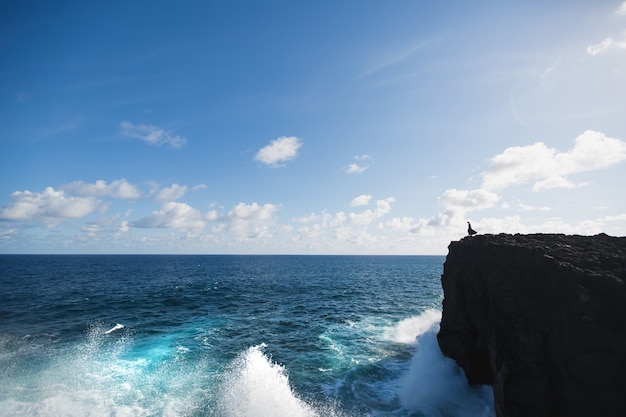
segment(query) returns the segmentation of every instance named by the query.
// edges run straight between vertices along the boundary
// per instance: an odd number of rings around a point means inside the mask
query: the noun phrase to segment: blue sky
[[[464,237],[468,219],[479,233],[561,233],[626,235],[626,2],[604,1],[486,1],[470,2],[381,1],[83,2],[2,2],[0,15],[0,253],[223,253],[446,254],[448,242]]]

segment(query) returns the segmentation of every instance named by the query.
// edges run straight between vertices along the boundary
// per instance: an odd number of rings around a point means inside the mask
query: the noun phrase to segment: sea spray
[[[419,315],[401,320],[398,324],[386,330],[384,335],[385,339],[398,343],[413,344],[416,342],[416,338],[431,329],[434,325],[438,325],[441,319],[441,311],[433,309],[428,309]]]
[[[289,380],[284,367],[271,361],[271,359],[262,352],[266,345],[263,344],[251,347],[234,360],[225,376],[220,395],[220,410],[224,417],[316,417],[317,414],[312,407],[296,396],[289,384]]]
[[[441,304],[440,275],[444,257],[242,256],[126,256],[0,257],[0,282],[3,288],[2,317],[0,335],[0,417],[72,416],[255,417],[272,406],[270,415],[378,417],[424,417],[424,413],[401,405],[399,394],[406,381],[412,356],[418,349],[414,337],[423,332],[424,310]],[[244,384],[246,372],[263,375],[259,384]],[[259,399],[246,407],[239,402],[245,396]],[[264,396],[252,394],[260,385],[268,388]],[[254,352],[248,349],[264,341],[269,345]]]
[[[115,326],[104,332],[104,334],[110,334],[115,331],[118,330],[123,329],[125,326],[119,323],[115,325]]]
[[[429,417],[496,417],[493,408],[493,395],[491,387],[484,386],[473,387],[468,384],[464,372],[451,359],[444,357],[439,348],[436,336],[439,329],[439,321],[432,322],[431,326],[418,336],[416,340],[416,351],[410,363],[408,373],[402,382],[399,393],[400,401],[404,407],[414,412],[420,412]]]
[[[93,324],[85,334],[82,342],[62,350],[57,350],[54,356],[45,355],[37,360],[48,362],[44,368],[22,369],[23,375],[7,375],[5,391],[13,390],[13,394],[0,399],[0,416],[52,416],[81,417],[86,416],[101,417],[137,417],[157,415],[172,416],[190,415],[204,407],[207,394],[207,366],[201,359],[189,364],[184,357],[188,352],[185,347],[179,346],[145,349],[136,345],[130,331],[106,333],[107,327],[100,324]]]

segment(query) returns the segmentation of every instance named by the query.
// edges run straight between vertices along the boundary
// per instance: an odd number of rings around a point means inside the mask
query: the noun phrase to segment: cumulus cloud
[[[408,232],[415,228],[415,219],[411,217],[407,216],[401,217],[395,217],[385,223],[386,227],[392,230],[397,230],[405,232]]]
[[[518,203],[518,208],[523,211],[550,211],[550,208],[545,206],[543,206],[539,207],[525,204],[520,203],[519,205]]]
[[[310,223],[319,222],[320,225],[325,228],[330,227],[335,227],[345,222],[347,218],[346,214],[342,210],[333,215],[327,211],[324,211],[319,215],[315,213],[311,213],[306,216],[295,218],[294,217],[293,221],[299,223]]]
[[[351,205],[352,207],[363,206],[368,205],[373,196],[370,195],[360,195],[356,197],[351,201]]]
[[[384,216],[391,212],[391,203],[395,201],[396,200],[392,197],[382,200],[376,200],[376,207],[374,210],[368,209],[358,213],[354,213],[352,212],[348,214],[348,219],[350,223],[360,225],[367,225],[371,223],[375,220]]]
[[[187,140],[183,137],[174,134],[170,131],[168,131],[153,125],[148,125],[140,124],[136,125],[127,121],[120,122],[120,127],[123,135],[132,138],[139,139],[151,145],[160,146],[166,144],[174,148],[179,148],[186,144]]]
[[[356,163],[351,163],[344,168],[344,171],[349,174],[362,173],[370,167],[368,166],[361,166]]]
[[[119,234],[120,233],[127,233],[129,230],[129,222],[127,221],[122,221],[119,225],[117,230]]]
[[[111,227],[116,223],[119,218],[119,214],[109,217],[105,217],[96,219],[85,224],[81,229],[81,230],[91,238],[99,239],[106,238],[110,236]]]
[[[297,229],[297,234],[293,240],[298,240],[317,239],[323,234],[323,227],[319,224],[314,224],[310,226],[303,226]]]
[[[54,224],[61,220],[83,217],[103,207],[101,202],[92,197],[67,197],[62,189],[58,191],[51,187],[47,187],[42,193],[27,191],[19,191],[12,193],[11,197],[13,202],[0,211],[0,219],[14,221],[42,221],[49,224]]]
[[[616,14],[623,16],[626,16],[626,1],[622,3],[620,7],[616,10]]]
[[[317,221],[320,217],[320,216],[314,213],[310,213],[309,215],[303,216],[296,218],[293,219],[294,222],[299,223],[307,223]]]
[[[424,237],[428,236],[432,237],[438,235],[445,236],[448,234],[447,229],[451,228],[455,230],[454,235],[459,234],[455,231],[464,230],[465,226],[464,218],[454,214],[452,211],[447,211],[430,218],[421,218],[417,219],[407,216],[399,218],[393,218],[383,224],[386,228]]]
[[[272,234],[272,229],[274,222],[274,215],[279,207],[273,204],[268,204],[260,205],[255,202],[251,204],[246,204],[241,202],[228,212],[227,216],[229,223],[229,229],[232,234],[239,238],[246,239],[271,238]]]
[[[206,225],[206,218],[198,211],[185,203],[173,202],[169,202],[162,205],[161,209],[157,211],[153,211],[151,215],[142,218],[136,221],[129,223],[130,226],[138,228],[165,228],[188,232],[192,234],[200,232]]]
[[[378,250],[378,244],[388,249],[385,235],[380,232],[380,228],[385,227],[380,223],[376,224],[377,220],[381,219],[390,213],[395,198],[391,197],[383,199],[376,200],[373,208],[366,208],[347,213],[340,211],[333,213],[324,210],[321,214],[312,213],[303,217],[295,218],[294,222],[304,224],[296,229],[291,241],[304,243],[308,249],[323,252],[336,251],[345,252],[351,252],[357,249],[371,249]],[[351,205],[355,207],[363,207],[367,205],[372,205],[372,195],[361,195],[352,200]],[[376,233],[372,233],[373,228],[377,228]]]
[[[344,171],[348,174],[359,174],[365,172],[369,168],[369,164],[363,164],[364,161],[368,161],[374,159],[369,155],[365,154],[363,155],[356,155],[352,158],[357,161],[348,165],[344,167]]]
[[[206,214],[205,219],[209,221],[216,221],[220,220],[220,216],[218,212],[215,210],[211,210]]]
[[[121,199],[137,199],[141,197],[141,193],[135,185],[129,183],[124,179],[116,180],[109,183],[103,180],[98,180],[94,183],[86,183],[82,181],[77,181],[60,187],[67,192],[75,195],[84,196],[111,197]]]
[[[184,196],[187,191],[187,186],[181,186],[177,184],[172,184],[172,186],[161,189],[156,196],[156,199],[163,202],[168,201],[174,201]]]
[[[295,137],[285,137],[283,136],[271,141],[270,144],[260,149],[255,155],[254,159],[271,166],[276,167],[284,166],[285,162],[292,160],[297,157],[299,148],[303,145],[299,138]]]
[[[532,191],[537,192],[544,190],[558,188],[575,188],[578,186],[572,182],[561,176],[553,176],[537,182],[532,186]]]
[[[626,160],[626,143],[617,139],[610,138],[600,132],[588,130],[576,138],[574,146],[566,152],[560,152],[540,142],[528,146],[508,148],[502,153],[492,158],[489,167],[482,173],[483,181],[481,188],[470,190],[448,189],[438,199],[438,203],[444,207],[443,212],[431,218],[396,217],[385,222],[384,227],[388,229],[415,234],[424,237],[434,237],[456,239],[465,229],[468,212],[490,209],[498,204],[500,197],[495,191],[515,185],[531,183],[533,192],[555,188],[571,188],[589,184],[585,182],[575,183],[566,177],[572,174],[604,168]],[[577,225],[569,225],[557,218],[545,219],[539,224],[531,226],[522,222],[519,216],[509,216],[501,218],[483,218],[472,225],[480,228],[480,233],[522,233],[547,231],[575,233],[598,232],[600,222],[582,222]],[[515,207],[522,212],[549,212],[552,208],[544,206],[534,206],[520,203]],[[505,202],[500,206],[504,209],[511,208],[510,204]]]
[[[492,207],[496,204],[500,197],[495,193],[482,189],[468,190],[448,189],[438,198],[438,202],[447,209],[454,210],[470,211],[473,210],[480,210]]]
[[[588,130],[576,138],[573,148],[565,152],[557,152],[556,149],[547,147],[544,143],[540,142],[528,146],[507,148],[504,152],[492,158],[489,166],[483,174],[482,188],[488,190],[496,190],[529,182],[534,182],[533,191],[539,191],[545,189],[559,187],[571,187],[576,185],[566,179],[567,175],[604,168],[626,160],[626,142],[617,139],[611,138],[600,132]]]

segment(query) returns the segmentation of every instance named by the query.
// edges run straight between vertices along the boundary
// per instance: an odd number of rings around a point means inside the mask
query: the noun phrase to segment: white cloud
[[[101,203],[92,197],[69,197],[65,195],[64,191],[56,191],[53,187],[48,187],[41,193],[26,191],[19,191],[12,193],[11,197],[14,201],[0,211],[0,219],[14,221],[42,221],[49,224],[54,224],[63,219],[80,218],[85,216],[103,207]]]
[[[394,197],[390,197],[384,200],[376,200],[376,210],[367,209],[359,213],[354,213],[352,212],[348,214],[348,220],[351,224],[362,225],[367,225],[371,224],[374,220],[382,217],[390,213],[391,209],[391,203],[395,201]]]
[[[397,217],[387,221],[385,224],[386,227],[393,230],[397,230],[405,232],[410,232],[415,226],[415,220],[411,217],[406,216],[398,218]]]
[[[86,183],[82,181],[77,181],[60,187],[67,192],[81,196],[106,196],[121,199],[137,199],[141,197],[141,194],[137,187],[129,183],[124,179],[115,180],[108,184],[106,181],[98,180],[94,183]]]
[[[303,223],[304,225],[295,229],[294,233],[291,237],[292,241],[303,245],[308,250],[324,253],[357,253],[362,250],[379,251],[381,247],[386,251],[391,247],[387,243],[387,237],[384,231],[384,223],[376,224],[376,220],[382,218],[391,212],[391,204],[396,200],[392,197],[388,198],[377,200],[373,209],[366,209],[361,211],[346,213],[339,211],[333,214],[325,211],[319,214],[312,213],[304,217],[295,218],[294,222]],[[367,195],[362,195],[353,200],[358,208],[366,204],[370,204],[372,197]]]
[[[556,156],[557,165],[561,174],[567,175],[573,173],[598,169],[610,166],[626,160],[626,143],[620,140],[607,137],[602,133],[590,130],[588,130],[576,138],[574,148],[569,152],[558,154]]]
[[[187,140],[183,137],[171,134],[173,133],[153,125],[146,125],[142,124],[136,125],[127,121],[120,122],[120,127],[124,136],[139,139],[151,145],[160,146],[164,144],[167,144],[174,148],[179,148],[186,144]]]
[[[361,166],[356,163],[351,163],[344,168],[344,171],[349,174],[362,173],[367,170],[370,166]]]
[[[587,47],[587,53],[591,55],[597,55],[608,51],[614,49],[626,49],[626,41],[616,41],[611,37],[607,37],[602,41],[596,44],[591,45]]]
[[[118,227],[118,232],[121,233],[127,233],[129,230],[129,222],[127,221],[122,221]]]
[[[228,213],[227,217],[229,221],[229,231],[239,238],[245,239],[272,238],[272,228],[274,224],[274,215],[278,208],[277,205],[269,204],[260,205],[255,202],[251,204],[246,204],[242,202],[233,207]]]
[[[626,160],[626,142],[616,139],[610,138],[599,132],[588,130],[576,138],[574,147],[566,152],[559,153],[553,148],[548,148],[542,141],[528,146],[507,148],[504,152],[492,158],[490,165],[483,174],[483,181],[482,188],[489,190],[498,190],[514,185],[519,185],[531,181],[535,183],[533,188],[535,191],[560,186],[570,187],[574,185],[564,177],[576,173],[604,168]]]
[[[573,224],[559,217],[551,217],[538,219],[532,222],[523,219],[518,216],[508,216],[503,218],[496,218],[494,217],[484,218],[477,222],[475,227],[474,223],[471,225],[480,233],[508,233],[512,234],[517,233],[555,233],[574,234],[591,235],[603,232],[605,225],[606,217],[588,220],[584,220]]]
[[[557,150],[549,148],[542,142],[538,142],[532,145],[521,147],[512,147],[508,148],[502,153],[492,158],[490,165],[487,170],[483,173],[483,188],[496,190],[523,183],[536,179],[552,176],[556,168],[555,155]],[[550,173],[548,176],[546,172]]]
[[[578,186],[574,183],[561,176],[553,176],[537,182],[532,186],[532,191],[537,192],[548,189],[561,188],[574,188]]]
[[[448,210],[459,210],[463,211],[480,210],[492,207],[496,204],[500,197],[495,193],[482,189],[468,190],[448,189],[438,198],[438,202]]]
[[[518,208],[523,211],[550,211],[550,208],[545,206],[538,207],[536,206],[528,205],[520,203],[519,205],[518,203]]]
[[[626,213],[621,213],[623,214],[606,216],[603,219],[603,220],[608,221],[626,221]]]
[[[111,227],[116,223],[119,218],[119,214],[109,217],[105,217],[96,219],[85,224],[81,229],[81,230],[91,238],[98,239],[106,238],[110,236]],[[120,231],[118,227],[118,233]]]
[[[491,233],[495,234],[502,233],[508,233],[512,234],[517,233],[529,233],[528,225],[525,224],[520,217],[516,215],[517,216],[507,216],[499,218],[489,217],[491,218],[483,218],[476,222],[472,222],[472,228],[482,234]],[[549,232],[545,229],[546,232]]]
[[[172,184],[172,186],[161,189],[156,196],[157,200],[164,202],[167,201],[174,201],[184,196],[187,191],[187,186],[181,186],[177,184]]]
[[[304,226],[297,229],[297,234],[294,240],[305,240],[318,239],[323,233],[323,227],[319,224],[315,224],[311,226]]]
[[[339,211],[333,215],[333,214],[327,212],[323,212],[322,217],[322,226],[328,228],[333,228],[338,227],[346,223],[348,219],[348,217],[343,211]]]
[[[205,219],[209,221],[217,221],[221,218],[220,217],[217,211],[213,210],[211,210],[206,214]]]
[[[601,42],[588,46],[586,50],[588,54],[592,55],[592,56],[600,54],[607,53],[612,50],[626,50],[626,38],[620,41],[616,40],[612,37],[608,37],[601,41]],[[626,16],[626,2],[624,2],[616,9],[615,14],[621,16]]]
[[[358,174],[362,173],[368,169],[370,165],[364,165],[357,163],[352,163],[344,167],[344,171],[348,174]],[[352,158],[357,161],[368,161],[374,159],[370,155],[364,154],[362,155],[356,155]]]
[[[626,160],[626,142],[608,137],[602,133],[588,130],[576,138],[574,146],[566,152],[559,152],[539,142],[529,146],[509,148],[492,159],[490,164],[483,174],[482,188],[471,190],[448,189],[437,199],[446,210],[431,218],[396,217],[382,224],[384,229],[417,235],[421,238],[431,238],[440,243],[457,239],[465,234],[467,213],[472,211],[489,209],[496,206],[501,197],[494,190],[530,182],[533,186],[533,192],[552,188],[579,187],[589,182],[574,183],[566,177],[572,174],[604,168]],[[548,218],[523,219],[518,216],[506,216],[500,218],[494,217],[474,219],[472,226],[481,233],[520,233],[549,232],[593,234],[602,231],[605,223],[609,222],[609,217],[593,220],[583,221],[573,225],[558,217]],[[549,212],[552,208],[545,206],[534,206],[518,203],[516,207],[520,212]],[[623,216],[619,215],[610,218],[617,222],[623,221]],[[504,202],[500,207],[504,209],[512,208],[509,203]],[[366,213],[361,213],[360,219],[365,223]]]
[[[310,213],[309,215],[296,218],[293,219],[294,222],[301,223],[308,223],[313,222],[319,220],[320,216],[314,213]]]
[[[285,162],[292,160],[298,155],[298,151],[302,144],[299,138],[295,137],[280,137],[270,142],[270,144],[260,149],[255,156],[254,159],[271,166],[276,167],[283,166]]]
[[[351,205],[352,207],[363,206],[368,205],[373,196],[369,195],[359,195],[352,200]]]
[[[192,234],[200,232],[206,225],[205,216],[187,204],[175,202],[169,202],[164,204],[159,211],[153,211],[152,214],[130,223],[130,226],[140,228],[165,228],[184,231]]]

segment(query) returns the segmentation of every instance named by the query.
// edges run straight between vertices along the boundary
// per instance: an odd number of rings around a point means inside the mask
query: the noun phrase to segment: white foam
[[[384,338],[398,343],[412,344],[416,342],[416,338],[430,329],[434,325],[439,323],[441,319],[441,312],[434,309],[428,309],[418,316],[411,317],[400,321],[397,325],[385,331]]]
[[[493,394],[490,386],[473,387],[468,384],[464,372],[451,359],[444,357],[440,350],[436,337],[439,327],[438,321],[417,337],[417,348],[410,364],[408,373],[401,385],[399,395],[402,405],[413,412],[420,412],[429,417],[442,417],[446,416],[465,417],[495,417],[493,406]]]
[[[44,368],[33,368],[32,372],[8,375],[3,384],[0,402],[0,417],[32,416],[103,417],[138,417],[158,415],[168,417],[193,414],[204,405],[211,385],[207,363],[202,361],[189,363],[177,359],[186,352],[173,346],[163,346],[158,349],[158,357],[154,353],[154,349],[134,349],[132,336],[111,340],[100,326],[94,326],[85,341],[68,350],[58,352]]]
[[[104,334],[109,334],[117,330],[123,329],[125,326],[121,324],[117,323],[114,327],[104,332]]]
[[[289,384],[289,380],[284,368],[280,365],[272,362],[262,351],[265,345],[253,346],[242,354],[232,363],[223,383],[219,402],[222,413],[227,417],[233,416],[260,417],[314,417],[318,415],[312,407],[296,396]]]

